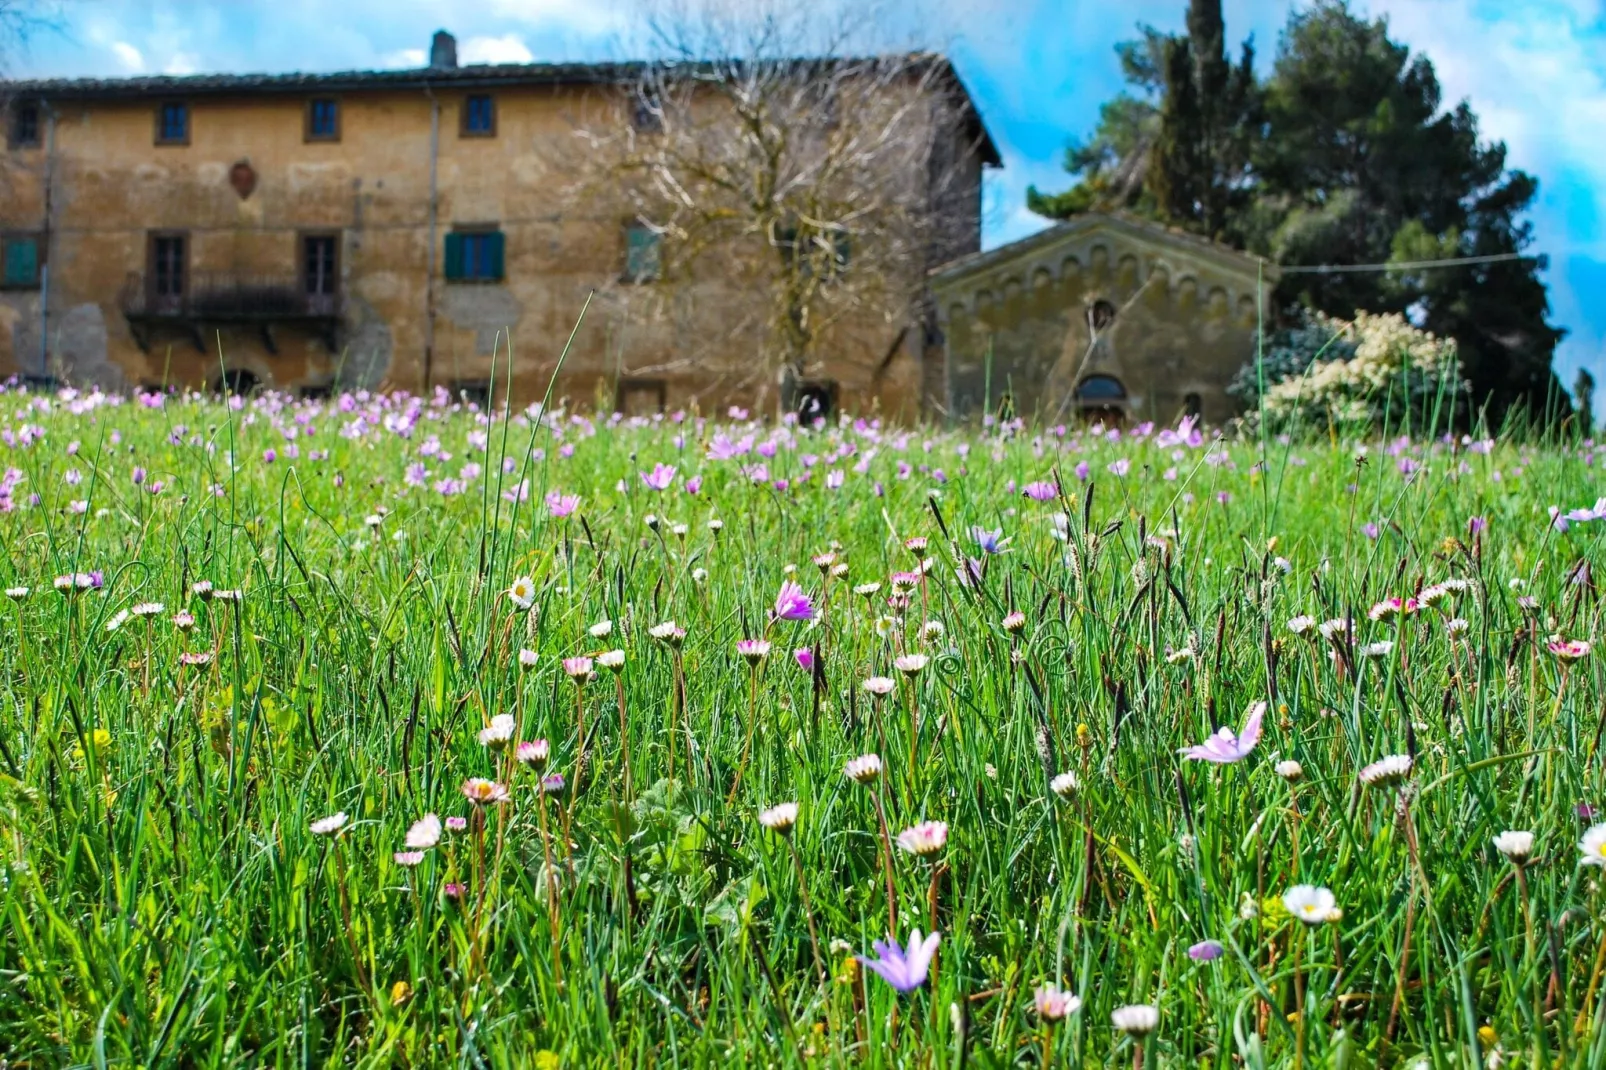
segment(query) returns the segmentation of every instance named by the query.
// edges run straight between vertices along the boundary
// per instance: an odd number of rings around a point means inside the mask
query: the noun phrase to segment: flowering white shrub
[[[1267,419],[1275,425],[1340,426],[1361,431],[1387,422],[1393,426],[1425,424],[1436,416],[1441,429],[1465,401],[1468,387],[1458,376],[1456,342],[1416,329],[1401,315],[1358,312],[1348,325],[1318,314],[1317,322],[1354,348],[1348,359],[1319,360],[1268,388],[1263,402]]]

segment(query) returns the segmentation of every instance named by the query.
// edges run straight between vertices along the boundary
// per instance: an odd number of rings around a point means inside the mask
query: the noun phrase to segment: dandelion
[[[1523,866],[1532,854],[1535,837],[1532,831],[1507,830],[1494,837],[1492,842],[1496,850],[1514,865]]]
[[[599,666],[617,674],[622,671],[626,658],[625,651],[621,649],[613,649],[597,655],[596,661]]]
[[[1079,787],[1079,782],[1075,772],[1067,771],[1054,776],[1050,782],[1050,788],[1055,795],[1065,799],[1071,797]]]
[[[1077,1012],[1082,1004],[1081,999],[1070,991],[1061,989],[1053,983],[1047,983],[1034,988],[1034,1007],[1040,1018],[1046,1021],[1053,1022],[1061,1020]]]
[[[1409,755],[1388,755],[1362,768],[1358,775],[1361,782],[1365,787],[1386,788],[1398,785],[1411,774],[1413,762]]]
[[[1005,633],[1017,634],[1024,630],[1026,623],[1025,613],[1017,610],[1007,614],[1000,623]]]
[[[105,627],[106,632],[112,632],[117,630],[130,618],[129,610],[120,610],[107,620]]]
[[[926,821],[904,830],[897,837],[898,846],[903,850],[918,857],[927,857],[942,851],[946,846],[948,835],[948,826],[945,822],[935,821]]]
[[[600,639],[606,638],[612,633],[613,627],[613,622],[609,619],[604,619],[592,625],[588,629],[588,633],[593,639]]]
[[[933,958],[940,943],[940,933],[934,932],[923,938],[919,928],[910,931],[906,952],[895,939],[873,942],[872,946],[877,957],[873,959],[862,956],[856,957],[859,963],[879,976],[901,994],[907,994],[925,984]]]
[[[1301,884],[1289,888],[1282,897],[1282,903],[1288,913],[1306,925],[1314,926],[1338,919],[1339,913],[1333,893],[1325,887]]]
[[[558,794],[562,792],[565,786],[565,777],[560,773],[550,773],[541,780],[540,789],[543,794]]]
[[[853,589],[854,593],[864,597],[868,598],[878,593],[881,588],[881,583],[873,581],[856,585]]]
[[[764,828],[783,836],[790,835],[797,821],[799,808],[796,802],[786,802],[760,811],[758,817],[759,822]]]
[[[465,797],[476,806],[499,804],[509,801],[510,793],[505,785],[487,778],[473,777],[464,781],[461,790]]]
[[[213,658],[211,651],[200,651],[198,652],[185,652],[178,655],[180,664],[188,666],[203,666],[209,664]]]
[[[1394,643],[1389,639],[1361,646],[1356,652],[1364,659],[1380,659],[1385,658],[1391,654],[1394,648]]]
[[[443,896],[449,900],[460,900],[466,894],[467,888],[465,884],[460,882],[445,882],[441,887]]]
[[[5,593],[6,597],[14,601],[19,601],[29,596],[30,588],[26,586],[14,586],[6,588]]]
[[[453,815],[446,818],[444,823],[447,831],[458,832],[464,831],[467,827],[467,820],[465,817]]]
[[[1278,762],[1274,767],[1275,774],[1284,780],[1291,783],[1300,780],[1303,776],[1303,770],[1301,764],[1295,760],[1289,759]]]
[[[1111,1013],[1111,1022],[1115,1029],[1140,1040],[1152,1033],[1158,1027],[1159,1011],[1157,1006],[1146,1004],[1120,1006]]]
[[[435,813],[428,813],[409,827],[404,839],[404,846],[410,850],[428,850],[438,844],[442,834],[442,824],[440,819]]]
[[[594,664],[592,658],[585,656],[578,656],[563,659],[562,664],[563,672],[578,684],[584,684],[590,680],[594,671]]]
[[[1375,603],[1368,612],[1368,618],[1375,622],[1391,620],[1402,612],[1404,605],[1404,601],[1396,596]]]
[[[212,596],[214,591],[214,586],[211,581],[203,580],[198,580],[192,584],[190,590],[192,596],[205,600],[209,600]]]
[[[517,655],[517,660],[518,664],[521,668],[526,670],[533,669],[538,664],[539,656],[536,651],[526,648],[521,648]]]
[[[941,621],[935,620],[928,620],[921,627],[921,638],[928,643],[935,643],[943,638],[946,630]]]
[[[1304,636],[1317,626],[1317,622],[1314,617],[1307,615],[1298,615],[1288,621],[1286,627],[1293,635]]]
[[[1168,649],[1165,658],[1167,664],[1174,665],[1183,664],[1195,660],[1198,656],[1190,645],[1177,650]]]
[[[1241,760],[1249,755],[1257,744],[1261,734],[1262,721],[1268,705],[1263,701],[1257,701],[1250,706],[1241,734],[1235,732],[1224,726],[1201,745],[1181,749],[1180,754],[1189,759],[1229,765]]]
[[[422,863],[425,857],[425,852],[420,850],[413,851],[400,851],[393,853],[393,860],[397,865],[405,867],[413,867]]]
[[[813,619],[815,610],[809,598],[796,582],[786,581],[782,585],[775,601],[774,616],[779,619],[794,621],[808,621]]]
[[[515,732],[515,718],[508,714],[499,714],[492,717],[489,725],[480,731],[478,737],[481,744],[498,751],[506,746]]]
[[[533,580],[527,576],[520,576],[513,581],[508,590],[508,597],[519,610],[528,610],[533,606],[535,594]]]
[[[314,835],[323,836],[332,836],[340,832],[348,824],[348,814],[342,810],[309,823],[309,829]]]
[[[141,602],[131,607],[130,612],[135,618],[147,618],[159,615],[164,611],[165,607],[162,602]]]
[[[1470,630],[1470,624],[1465,618],[1452,618],[1446,622],[1445,627],[1447,633],[1452,639],[1464,636]]]

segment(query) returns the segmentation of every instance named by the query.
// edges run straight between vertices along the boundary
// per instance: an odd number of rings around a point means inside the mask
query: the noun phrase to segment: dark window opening
[[[261,381],[254,373],[246,369],[227,369],[215,385],[215,392],[222,394],[239,395],[249,395],[259,387]]]
[[[334,383],[311,383],[300,386],[297,391],[299,397],[304,400],[324,400],[333,396]]]
[[[1116,307],[1107,300],[1098,300],[1090,308],[1088,314],[1088,321],[1091,328],[1094,332],[1101,332],[1112,325],[1117,313]]]
[[[308,141],[338,141],[340,137],[340,114],[338,101],[330,99],[315,99],[308,102],[306,137]]]
[[[812,424],[815,420],[827,419],[832,414],[837,393],[837,384],[829,379],[819,381],[806,381],[800,384],[798,389],[796,410],[801,421],[805,424]]]
[[[11,111],[8,135],[9,147],[14,149],[39,147],[41,140],[41,116],[39,104],[31,101],[16,102]]]
[[[1203,400],[1202,395],[1196,392],[1190,392],[1184,396],[1184,412],[1185,416],[1196,419],[1202,415]]]
[[[190,139],[188,104],[184,102],[167,102],[160,105],[157,120],[157,144],[187,144]]]
[[[494,98],[489,95],[471,95],[466,98],[463,108],[461,132],[462,136],[475,136],[486,137],[495,136],[496,120]]]
[[[662,379],[621,376],[616,384],[615,397],[615,411],[627,416],[648,416],[664,412],[667,402],[667,383]]]
[[[305,293],[314,296],[332,296],[337,290],[337,249],[336,238],[331,235],[310,235],[303,238],[303,280]]]
[[[151,271],[150,280],[151,294],[159,304],[175,305],[181,302],[186,290],[187,275],[186,238],[170,235],[153,237],[151,245]]]
[[[0,289],[38,289],[41,281],[41,246],[39,238],[34,235],[7,235],[0,239]]]
[[[664,128],[664,118],[661,102],[657,96],[649,91],[639,90],[633,95],[631,120],[634,130],[639,133],[661,133]]]
[[[644,223],[634,222],[626,226],[626,240],[624,281],[638,283],[654,281],[660,278],[662,269],[661,246],[661,234]]]
[[[446,235],[445,262],[446,280],[464,282],[495,282],[504,279],[504,254],[505,242],[503,232],[494,229],[455,231]]]
[[[453,383],[451,389],[452,395],[465,405],[470,405],[484,410],[490,405],[491,385],[489,380],[479,379],[477,380],[460,380]]]

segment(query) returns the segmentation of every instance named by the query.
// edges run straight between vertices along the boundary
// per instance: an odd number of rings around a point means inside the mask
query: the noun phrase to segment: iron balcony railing
[[[341,311],[339,294],[310,292],[303,277],[215,272],[192,273],[176,288],[166,278],[159,281],[152,275],[135,275],[129,279],[122,296],[124,313],[132,317],[183,320],[216,320],[266,322],[339,317]]]

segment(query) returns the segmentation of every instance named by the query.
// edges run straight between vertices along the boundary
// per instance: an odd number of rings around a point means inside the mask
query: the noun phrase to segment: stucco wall
[[[246,369],[264,383],[288,388],[331,381],[419,389],[423,384],[430,301],[429,179],[431,99],[420,91],[342,94],[340,142],[304,140],[304,98],[292,95],[191,99],[189,145],[155,145],[156,101],[55,102],[54,154],[43,148],[0,151],[0,230],[43,230],[45,173],[50,171],[50,358],[53,371],[71,379],[116,384],[213,384],[224,367]],[[673,295],[618,287],[625,239],[617,209],[596,215],[573,200],[576,133],[605,90],[523,86],[496,89],[496,137],[459,137],[459,114],[466,92],[437,90],[440,106],[432,380],[440,385],[487,378],[495,352],[499,380],[506,372],[510,339],[517,396],[539,397],[589,291],[600,289],[563,371],[556,392],[584,402],[609,397],[619,375],[665,379],[670,405],[773,402],[775,381],[755,360],[764,327],[739,276],[714,274]],[[335,350],[310,331],[276,330],[274,352],[252,328],[210,329],[200,343],[182,331],[162,330],[142,350],[124,315],[121,294],[147,270],[149,236],[164,229],[188,234],[191,275],[213,272],[295,277],[305,231],[338,232],[342,325]],[[815,373],[833,379],[854,404],[912,417],[919,412],[922,344],[914,331],[896,361],[881,366],[902,325],[862,318],[841,324],[824,350],[832,355]],[[494,286],[446,283],[441,265],[444,235],[458,224],[496,224],[506,236],[506,282]],[[38,292],[0,292],[0,373],[36,370],[40,325]],[[243,199],[229,181],[230,169],[244,160],[256,174],[255,189]]]
[[[1273,283],[1258,288],[1252,259],[1236,265],[1220,251],[1199,249],[1164,232],[1090,223],[1060,237],[1020,243],[1019,251],[1006,247],[933,282],[948,353],[947,382],[955,414],[971,413],[1009,393],[1019,414],[1054,421],[1075,417],[1080,407],[1073,394],[1078,384],[1094,374],[1115,377],[1128,394],[1120,405],[1127,418],[1173,421],[1184,413],[1189,395],[1197,395],[1203,418],[1216,423],[1236,413],[1236,402],[1224,390],[1242,364],[1253,355],[1257,325],[1257,293],[1262,301]],[[1089,314],[1097,302],[1106,302],[1116,313],[1106,328],[1095,333]]]

